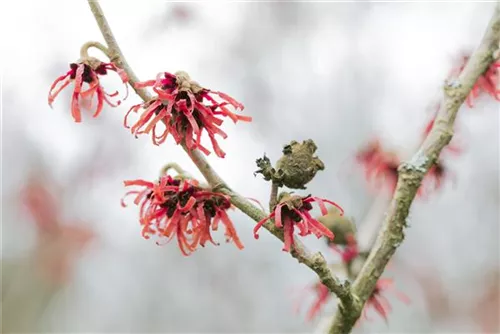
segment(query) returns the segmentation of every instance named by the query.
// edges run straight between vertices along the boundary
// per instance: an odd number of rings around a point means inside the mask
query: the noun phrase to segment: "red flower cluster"
[[[367,301],[363,310],[363,316],[366,320],[370,320],[367,315],[367,311],[372,308],[387,322],[387,318],[388,314],[392,309],[390,304],[386,297],[382,295],[383,292],[389,289],[393,290],[398,298],[400,300],[406,304],[410,303],[409,297],[403,293],[398,291],[393,288],[393,279],[379,279],[376,284],[376,286],[371,296]]]
[[[320,282],[315,283],[312,288],[315,294],[315,300],[311,307],[310,307],[306,317],[306,321],[311,321],[319,314],[321,310],[328,302],[331,296],[331,292],[329,291],[328,287]]]
[[[388,320],[388,315],[392,308],[386,297],[382,293],[391,288],[399,300],[406,304],[410,303],[409,297],[403,293],[394,289],[392,279],[379,279],[371,296],[367,301],[363,310],[362,317],[369,321],[371,320],[367,315],[368,310],[373,309],[387,322]],[[315,300],[308,312],[306,320],[310,321],[313,320],[319,313],[324,306],[330,301],[331,294],[328,288],[320,282],[318,282],[312,287],[315,295]]]
[[[378,190],[382,183],[392,192],[395,190],[398,178],[398,167],[402,162],[400,158],[394,153],[385,151],[378,140],[376,140],[369,143],[367,147],[359,152],[356,157],[357,161],[365,168],[365,176],[368,181],[374,181],[373,188]],[[424,179],[422,184],[417,193],[418,196],[423,196],[430,190],[436,190],[440,188],[444,179],[449,173],[441,161],[439,161],[430,168]],[[451,147],[454,152],[459,152],[459,148]],[[428,124],[426,131],[430,131],[432,124]]]
[[[496,61],[480,76],[474,85],[466,100],[467,105],[472,109],[474,100],[478,98],[481,94],[485,93],[489,95],[495,99],[495,100],[500,101],[500,61]],[[470,57],[464,56],[462,61],[462,65],[456,69],[452,70],[449,77],[460,75],[459,74],[463,71]]]
[[[287,193],[283,193],[278,204],[270,215],[257,223],[254,229],[254,237],[258,240],[258,231],[267,220],[274,218],[276,227],[284,229],[284,246],[283,251],[289,252],[293,244],[293,235],[295,226],[298,226],[300,236],[306,236],[314,233],[318,239],[324,235],[333,241],[334,234],[321,223],[311,216],[309,212],[313,208],[311,203],[315,202],[319,205],[322,215],[326,215],[328,213],[325,202],[335,206],[343,213],[343,209],[335,203],[329,200],[309,196],[303,197],[296,195],[291,195]]]
[[[57,228],[59,221],[59,207],[55,197],[53,195],[47,188],[43,182],[33,179],[26,186],[21,193],[21,200],[24,206],[33,218],[39,231],[45,233],[49,233]]]
[[[157,96],[148,102],[132,106],[124,120],[124,124],[128,129],[127,118],[132,111],[136,113],[141,109],[145,111],[131,128],[131,133],[135,135],[152,132],[153,144],[159,145],[164,142],[170,132],[177,144],[185,144],[188,150],[198,149],[207,155],[211,152],[201,144],[201,138],[203,131],[207,132],[216,155],[222,158],[226,155],[219,146],[214,135],[218,135],[225,139],[228,135],[218,127],[224,122],[218,116],[231,118],[234,122],[241,121],[252,121],[251,117],[238,115],[230,111],[227,107],[231,106],[237,110],[244,110],[243,105],[224,93],[212,91],[202,87],[197,83],[191,80],[187,73],[178,71],[175,75],[167,72],[158,73],[157,79],[135,84],[136,88],[152,87]],[[156,127],[160,121],[164,123],[165,128],[161,134],[157,134]],[[224,101],[217,102],[212,95],[216,95]]]
[[[95,58],[89,57],[77,63],[70,64],[70,70],[65,74],[57,78],[50,87],[48,98],[48,102],[51,107],[55,99],[62,90],[74,81],[74,86],[71,104],[71,111],[75,122],[81,122],[81,113],[80,104],[84,101],[90,109],[95,94],[97,97],[97,105],[94,112],[93,117],[97,117],[103,109],[104,101],[113,108],[121,104],[121,100],[117,100],[116,102],[112,102],[109,98],[113,98],[119,95],[117,91],[112,94],[106,93],[100,83],[98,75],[106,75],[109,71],[113,71],[117,73],[125,84],[127,90],[126,95],[123,100],[127,98],[128,94],[128,79],[123,69],[118,68],[112,63],[104,63]],[[84,90],[84,84],[89,86]],[[61,86],[57,87],[60,82],[62,82]]]
[[[384,184],[393,192],[397,183],[398,173],[397,171],[400,161],[396,154],[389,152],[385,152],[379,140],[377,139],[372,141],[356,155],[356,160],[365,168],[365,176],[368,181],[375,181],[374,188],[378,189],[381,184]]]
[[[63,284],[69,281],[71,274],[71,266],[79,256],[81,251],[90,243],[95,236],[93,231],[86,227],[82,223],[74,224],[64,224],[61,217],[61,207],[53,193],[49,191],[46,183],[36,179],[32,179],[21,192],[20,199],[24,207],[33,219],[36,227],[38,243],[35,253],[36,266],[44,276],[53,282]]]
[[[168,242],[175,236],[177,237],[178,245],[183,255],[187,256],[196,249],[198,245],[204,247],[207,241],[217,245],[212,238],[211,231],[216,231],[220,222],[225,225],[225,234],[227,243],[232,240],[239,249],[244,249],[231,220],[226,212],[231,206],[229,198],[223,194],[208,191],[200,187],[197,181],[192,179],[176,179],[164,174],[157,183],[140,180],[124,181],[125,186],[135,186],[144,187],[144,189],[129,191],[126,195],[136,195],[134,203],[140,206],[140,223],[142,227],[142,234],[144,238],[149,239],[151,235],[168,238]],[[126,205],[122,199],[122,207]]]

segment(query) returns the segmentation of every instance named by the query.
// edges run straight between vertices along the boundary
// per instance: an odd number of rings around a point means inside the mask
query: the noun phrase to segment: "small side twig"
[[[375,198],[369,209],[366,213],[359,225],[360,229],[357,233],[357,240],[358,246],[361,250],[369,252],[373,245],[380,229],[381,224],[385,213],[391,201],[391,195],[386,192],[387,191],[382,190],[375,195]]]
[[[344,308],[350,312],[355,303],[354,298],[350,291],[349,285],[341,283],[338,278],[334,277],[326,261],[320,253],[311,254],[298,239],[294,239],[294,250],[290,253],[293,257],[313,270],[318,276],[323,284],[339,297]],[[266,217],[266,214],[243,197],[232,191],[229,187],[210,165],[200,151],[196,150],[189,151],[184,147],[185,150],[212,188],[231,197],[231,203],[252,219],[257,222]],[[109,25],[99,4],[96,0],[88,0],[89,5],[108,47],[109,52],[112,57],[110,60],[114,62],[126,72],[129,79],[129,83],[140,97],[145,101],[151,100],[151,95],[144,89],[136,88],[135,85],[139,80],[125,59],[124,55],[120,49]],[[271,223],[269,222],[263,226],[281,240],[284,240],[282,229],[278,229]]]
[[[145,89],[137,88],[135,87],[135,83],[139,82],[139,80],[123,56],[123,54],[114,36],[100,5],[98,1],[94,0],[88,0],[89,5],[108,47],[110,61],[114,62],[119,67],[123,69],[127,73],[130,85],[141,98],[145,101],[151,100],[151,95]]]
[[[82,45],[81,49],[80,50],[80,56],[83,58],[88,58],[88,51],[91,47],[99,49],[102,53],[104,53],[111,61],[111,59],[113,55],[110,53],[108,48],[99,42],[95,41],[89,41]]]
[[[382,190],[375,195],[375,199],[372,203],[369,209],[362,219],[358,226],[360,226],[356,234],[357,236],[357,243],[360,250],[368,254],[371,248],[379,230],[383,215],[389,204],[391,199],[387,193]],[[327,332],[332,321],[332,316],[329,314],[325,314],[318,323],[318,325],[314,332],[318,334]],[[348,277],[353,277],[349,270],[352,270],[350,266],[348,266],[347,271]]]
[[[355,304],[354,296],[350,292],[349,282],[342,283],[338,278],[334,276],[326,261],[320,252],[312,254],[303,244],[300,240],[294,238],[294,247],[290,254],[299,261],[314,271],[318,276],[321,282],[333,293],[340,299],[346,310],[351,311]],[[219,191],[231,197],[231,203],[255,221],[257,222],[263,219],[267,216],[264,212],[256,207],[243,197],[235,192],[222,187]],[[275,225],[270,221],[263,225],[269,232],[282,241],[284,240],[283,230],[275,227]]]
[[[186,173],[186,171],[178,164],[174,162],[171,162],[163,166],[160,172],[160,176],[165,175],[168,171],[172,169],[179,175],[185,175]]]
[[[269,204],[269,211],[272,212],[277,204],[278,200],[277,195],[278,197],[278,192],[279,188],[278,184],[274,182],[271,183],[271,188]]]
[[[500,3],[498,3],[484,36],[480,44],[457,79],[446,83],[444,87],[444,94],[442,106],[437,115],[434,127],[422,144],[420,148],[410,161],[402,164],[398,170],[398,182],[386,217],[383,223],[381,231],[369,256],[352,287],[352,291],[359,299],[363,307],[371,295],[388,262],[404,239],[404,230],[411,205],[425,175],[436,161],[441,151],[450,141],[453,135],[453,126],[459,109],[467,97],[477,80],[488,68],[494,62],[494,53],[498,50],[500,37]],[[361,314],[362,307],[355,311],[355,313],[337,312],[328,333],[349,333]]]

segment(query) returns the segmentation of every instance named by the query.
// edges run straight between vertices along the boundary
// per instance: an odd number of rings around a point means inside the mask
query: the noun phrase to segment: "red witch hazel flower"
[[[258,231],[266,221],[274,218],[276,227],[284,229],[284,246],[283,251],[290,252],[293,244],[293,236],[295,225],[299,230],[299,235],[302,236],[313,234],[318,238],[325,236],[333,241],[334,234],[320,222],[311,216],[309,212],[312,208],[312,203],[315,202],[319,205],[322,215],[326,215],[328,212],[325,203],[328,203],[337,207],[343,215],[343,210],[339,205],[329,200],[310,196],[302,197],[284,192],[280,194],[280,201],[269,216],[257,223],[254,229],[254,238],[259,239]]]
[[[386,297],[381,294],[385,291],[392,289],[398,299],[404,303],[409,305],[410,301],[408,296],[401,292],[393,288],[393,279],[379,279],[376,284],[376,286],[371,296],[367,301],[363,310],[363,316],[366,320],[370,320],[367,315],[367,311],[370,309],[374,309],[387,323],[388,319],[388,315],[392,308],[389,302]]]
[[[309,309],[306,316],[306,321],[311,321],[317,317],[326,304],[330,301],[331,293],[327,287],[320,282],[319,282],[307,287],[304,292],[312,291],[314,294],[314,301],[312,305]],[[300,299],[303,300],[303,298]],[[299,311],[299,309],[296,310]]]
[[[42,275],[46,278],[53,282],[61,284],[67,283],[70,279],[72,266],[82,251],[92,240],[95,236],[94,232],[80,222],[71,224],[65,224],[61,218],[61,207],[53,193],[49,191],[48,184],[33,177],[21,191],[20,198],[24,208],[30,215],[34,221],[37,234],[38,244],[35,253],[36,265]]]
[[[358,153],[356,157],[357,161],[362,165],[365,170],[365,178],[370,181],[372,186],[375,191],[379,190],[381,184],[386,186],[392,193],[395,190],[398,178],[398,167],[402,161],[395,153],[385,151],[378,140],[376,140],[369,143],[369,145]],[[436,190],[440,188],[444,179],[449,174],[442,161],[438,161],[435,165],[431,167],[417,193],[417,196],[424,197],[428,190]],[[451,149],[459,151],[456,147]]]
[[[488,94],[496,100],[500,102],[500,62],[498,59],[496,62],[492,63],[488,69],[480,76],[474,85],[466,100],[467,105],[472,109],[474,100],[484,93]],[[450,77],[457,76],[463,71],[469,59],[468,55],[462,58],[462,64],[459,68],[455,69],[450,73]]]
[[[309,309],[306,318],[307,321],[312,321],[321,311],[330,300],[331,298],[331,293],[327,287],[320,282],[317,282],[313,285],[308,287],[308,291],[312,290],[314,293],[314,301],[312,305]],[[350,265],[353,260],[359,256],[360,252],[355,236],[351,234],[346,237],[347,241],[346,245],[342,246],[337,245],[332,243],[329,247],[340,255],[342,260],[342,265]]]
[[[207,155],[211,154],[209,150],[201,144],[201,137],[204,130],[211,140],[212,147],[217,155],[222,158],[226,155],[219,146],[215,134],[225,139],[228,135],[218,127],[223,123],[222,117],[229,117],[233,122],[242,121],[250,122],[253,118],[236,114],[230,111],[228,107],[232,107],[237,110],[243,110],[244,106],[226,94],[203,88],[196,82],[192,81],[187,73],[180,71],[173,74],[166,72],[159,73],[156,79],[135,84],[136,88],[152,87],[157,96],[147,102],[133,106],[126,115],[124,122],[125,127],[129,128],[127,121],[129,114],[143,109],[141,116],[131,128],[131,132],[135,135],[152,133],[152,139],[154,144],[158,145],[164,142],[170,133],[177,144],[184,144],[188,150],[198,149]],[[156,132],[160,121],[165,127],[160,134]],[[213,96],[218,96],[223,102],[218,102]]]
[[[408,296],[394,288],[392,279],[383,278],[378,280],[375,288],[371,296],[367,301],[363,310],[362,317],[370,322],[372,320],[367,316],[367,312],[371,309],[374,309],[387,323],[388,319],[388,314],[393,310],[387,298],[382,294],[387,290],[392,289],[398,299],[407,305],[410,304],[410,300]],[[307,319],[309,321],[313,320],[321,311],[324,306],[329,302],[332,295],[326,286],[319,281],[312,286],[315,296],[315,300],[308,312]],[[356,325],[359,325],[360,320]]]
[[[365,168],[365,176],[368,181],[375,181],[374,189],[379,189],[380,183],[384,184],[393,192],[397,183],[398,173],[397,171],[400,161],[396,154],[389,152],[385,152],[379,140],[377,139],[372,141],[356,155],[356,160]]]
[[[347,236],[346,237],[347,242],[345,246],[339,246],[335,244],[331,243],[330,248],[341,256],[342,262],[342,263],[347,264],[351,263],[360,253],[360,252],[355,236],[351,234]]]
[[[209,191],[199,186],[196,180],[185,178],[181,179],[173,178],[165,173],[157,182],[151,182],[140,180],[124,181],[125,186],[134,186],[143,187],[143,190],[131,190],[126,195],[135,195],[134,204],[140,205],[140,223],[142,227],[142,236],[148,240],[152,235],[170,240],[175,236],[182,254],[186,256],[195,251],[198,245],[204,247],[207,242],[217,245],[212,238],[211,231],[216,231],[220,222],[225,226],[225,234],[227,242],[233,241],[240,250],[244,248],[231,221],[226,212],[231,206],[230,200],[226,195]],[[126,205],[122,199],[122,207]]]
[[[121,104],[121,100],[111,101],[110,98],[114,98],[118,95],[117,91],[111,94],[106,93],[100,83],[99,76],[106,75],[109,71],[113,71],[117,73],[125,84],[127,90],[126,95],[123,100],[127,98],[128,94],[128,88],[127,84],[128,79],[123,69],[118,68],[112,63],[106,63],[92,57],[85,57],[77,63],[70,63],[70,69],[66,74],[62,75],[55,80],[50,88],[48,98],[48,102],[51,107],[55,99],[61,91],[71,83],[74,83],[71,105],[71,112],[75,122],[79,123],[82,119],[81,114],[81,104],[86,107],[91,108],[92,100],[97,96],[97,105],[94,111],[93,117],[97,117],[101,112],[105,102],[113,108]]]
[[[442,159],[439,159],[429,170],[425,178],[425,182],[426,181],[421,189],[419,189],[419,195],[423,195],[424,191],[422,188],[431,186],[435,190],[440,188],[444,179],[450,175],[450,171],[444,164]],[[462,148],[456,145],[450,144],[445,147],[443,153],[450,153],[454,155],[458,155],[462,152]],[[434,116],[428,123],[425,128],[423,136],[423,141],[433,128],[435,120]],[[438,108],[439,111],[439,105]]]

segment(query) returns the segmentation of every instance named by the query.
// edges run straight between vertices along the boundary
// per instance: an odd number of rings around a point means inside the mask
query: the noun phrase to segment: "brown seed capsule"
[[[276,166],[277,174],[282,184],[292,189],[305,189],[305,185],[312,180],[319,170],[324,170],[325,167],[322,161],[316,156],[313,155],[317,149],[317,147],[313,140],[309,139],[300,143],[293,141],[284,147],[283,152],[284,155],[277,161]]]

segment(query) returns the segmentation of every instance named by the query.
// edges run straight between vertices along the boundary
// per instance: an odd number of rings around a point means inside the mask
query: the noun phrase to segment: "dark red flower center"
[[[217,196],[215,196],[211,198],[204,201],[204,211],[208,213],[210,217],[214,217],[217,213],[216,207],[222,210],[226,210],[230,208],[231,204],[226,198]]]
[[[293,209],[296,209],[300,211],[308,211],[312,210],[312,206],[311,204],[306,202],[302,202],[302,204],[300,208],[294,208],[293,206],[291,210],[288,205],[283,205],[281,209],[281,212],[283,217],[289,217],[295,222],[301,222],[303,218]]]
[[[175,101],[178,102],[182,100],[185,101],[187,107],[190,108],[192,104],[190,99],[189,98],[188,93],[185,91],[180,91],[176,96]],[[198,97],[197,100],[199,100]]]
[[[173,92],[175,89],[177,85],[177,80],[175,76],[170,74],[166,74],[164,79],[160,80],[162,84],[161,89],[169,93]]]
[[[167,199],[162,203],[158,205],[167,210],[166,214],[170,219],[173,215],[178,207],[185,207],[190,199],[193,197],[203,204],[204,211],[209,214],[210,217],[215,217],[217,213],[217,209],[226,210],[230,208],[231,204],[229,200],[223,196],[214,194],[210,197],[204,198],[211,195],[206,193],[202,189],[195,185],[189,184],[187,189],[180,191],[168,190],[163,192],[163,197]],[[181,181],[170,177],[167,182],[167,186],[181,187]],[[146,197],[149,201],[156,195],[152,189]]]
[[[89,65],[85,64],[84,65],[84,70],[82,76],[82,80],[87,83],[91,83],[93,81],[93,77],[92,73],[93,71]],[[72,63],[70,64],[71,72],[70,77],[71,79],[75,79],[76,77],[76,72],[79,65],[80,64]]]
[[[107,74],[107,70],[104,64],[102,64],[98,66],[94,71],[96,73],[100,75],[105,75]]]
[[[163,203],[159,205],[167,210],[167,215],[169,218],[172,217],[178,205],[184,207],[195,192],[194,186],[187,189],[187,190],[176,193],[174,192],[168,191],[164,193],[164,196],[169,198]]]

